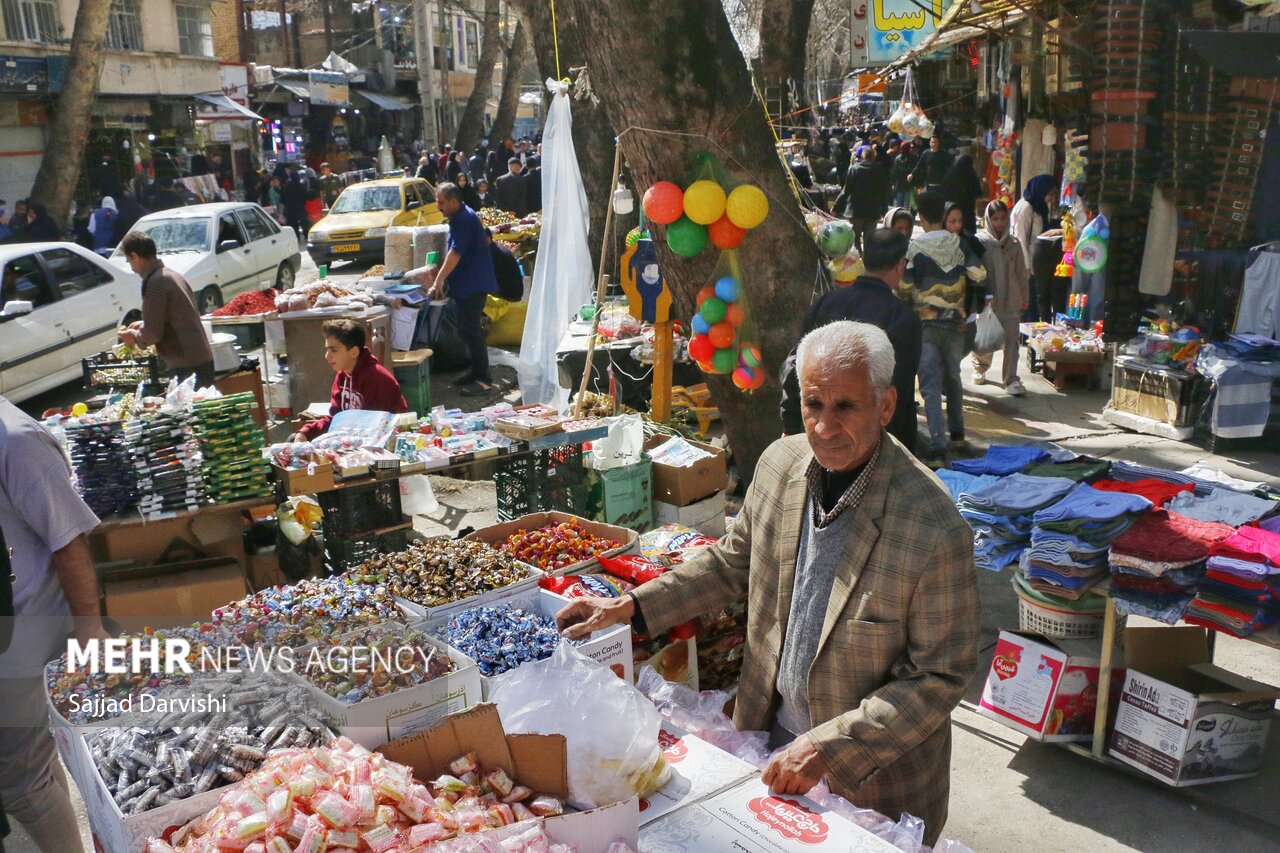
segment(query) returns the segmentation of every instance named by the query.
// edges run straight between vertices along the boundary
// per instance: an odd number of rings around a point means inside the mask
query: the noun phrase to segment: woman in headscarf
[[[963,232],[971,236],[976,233],[976,201],[982,194],[982,187],[974,166],[972,156],[963,153],[954,162],[947,171],[942,183],[942,191],[945,199],[960,207],[963,217]]]
[[[478,210],[483,206],[479,194],[474,186],[472,186],[469,174],[462,170],[457,177],[457,185],[462,195],[462,199],[465,204],[474,211]]]
[[[900,231],[903,235],[910,239],[913,233],[915,217],[907,207],[891,207],[884,216],[880,226]]]
[[[1052,267],[1046,270],[1043,261],[1038,270],[1033,261],[1033,254],[1039,246],[1042,259],[1047,257],[1046,248],[1036,241],[1051,225],[1050,206],[1056,201],[1056,188],[1053,176],[1042,173],[1030,179],[1025,186],[1022,198],[1016,203],[1010,214],[1012,230],[1021,247],[1026,267],[1034,272],[1030,280],[1031,305],[1040,307],[1039,311],[1032,309],[1026,317],[1031,320],[1038,319],[1052,320],[1052,316],[1045,316],[1045,307],[1050,301],[1051,288],[1055,285],[1052,279]]]
[[[117,206],[112,196],[104,196],[100,207],[90,215],[88,223],[88,230],[92,237],[92,248],[95,252],[114,247],[114,224],[118,214]]]
[[[1004,330],[1002,380],[1006,393],[1018,397],[1026,392],[1018,376],[1019,348],[1019,324],[1022,314],[1030,305],[1029,274],[1021,247],[1012,232],[1008,207],[1002,200],[994,200],[987,205],[984,218],[984,226],[976,235],[984,248],[984,265],[987,270],[986,299]],[[991,367],[992,354],[973,355],[974,372],[972,377],[974,384],[980,385],[986,382],[985,372]]]

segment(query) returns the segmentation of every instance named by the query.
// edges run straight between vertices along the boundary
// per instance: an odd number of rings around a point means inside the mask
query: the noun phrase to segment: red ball
[[[720,219],[708,226],[708,236],[715,247],[725,250],[734,249],[739,245],[746,235],[746,230],[739,227],[729,220],[728,215],[724,214]]]
[[[728,305],[726,313],[726,322],[729,322],[735,329],[739,327],[745,319],[745,310],[739,301]]]
[[[714,354],[716,348],[707,335],[696,335],[689,342],[688,349],[690,357],[698,362],[709,362]]]
[[[710,343],[717,349],[723,349],[731,346],[734,340],[736,332],[733,326],[727,321],[722,321],[712,326],[707,336]]]
[[[700,309],[705,301],[708,299],[716,296],[714,285],[707,285],[699,291],[696,297],[696,306]]]
[[[683,215],[683,192],[678,185],[668,181],[659,181],[646,190],[643,197],[643,207],[645,215],[652,222],[663,225],[673,223]]]

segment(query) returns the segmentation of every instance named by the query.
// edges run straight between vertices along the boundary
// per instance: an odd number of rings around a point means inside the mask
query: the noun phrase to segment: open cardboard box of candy
[[[599,556],[612,557],[631,552],[636,546],[638,534],[630,529],[589,520],[563,512],[540,512],[523,516],[474,531],[465,539],[487,543],[550,575],[578,574],[599,565]]]

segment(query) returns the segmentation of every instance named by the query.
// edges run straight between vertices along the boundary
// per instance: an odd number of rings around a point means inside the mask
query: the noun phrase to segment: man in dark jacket
[[[525,176],[519,158],[513,157],[508,160],[509,172],[498,178],[494,187],[494,200],[497,207],[518,217],[522,217],[528,213],[528,194]]]
[[[936,135],[929,140],[929,149],[922,153],[916,166],[909,178],[912,185],[920,189],[940,191],[945,178],[954,161],[953,155],[942,147],[940,138]]]
[[[528,158],[528,168],[525,174],[526,186],[526,202],[527,212],[541,211],[543,205],[542,201],[541,166],[540,157],[535,155]]]
[[[37,202],[30,202],[27,217],[27,222],[21,238],[24,242],[42,242],[61,241],[63,237],[62,231],[49,215],[44,205]]]
[[[874,150],[870,145],[858,147],[856,161],[848,173],[842,193],[837,199],[834,206],[836,212],[849,218],[854,230],[856,244],[860,252],[864,251],[871,235],[888,206],[891,186],[888,172],[876,162]]]
[[[895,361],[893,384],[897,390],[897,405],[886,430],[913,453],[916,444],[917,424],[914,385],[921,352],[922,323],[909,305],[893,293],[904,273],[908,239],[894,229],[880,228],[872,233],[863,255],[866,273],[858,277],[852,285],[827,294],[811,307],[805,319],[803,335],[824,324],[842,320],[854,320],[873,324],[885,331],[894,349]],[[794,352],[787,362],[783,383],[781,414],[785,433],[789,435],[804,432]]]
[[[487,144],[481,141],[476,147],[474,153],[468,162],[467,169],[468,175],[473,185],[482,178],[487,177],[485,172],[486,160],[486,152]]]

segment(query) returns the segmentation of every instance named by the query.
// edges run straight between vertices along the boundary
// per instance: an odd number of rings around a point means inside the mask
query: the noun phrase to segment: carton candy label
[[[688,748],[683,739],[677,737],[664,729],[660,729],[658,735],[659,745],[669,764],[676,764],[682,761],[688,754]]]
[[[803,843],[814,845],[823,843],[827,838],[829,829],[823,818],[795,801],[772,796],[752,798],[747,807],[754,814],[757,821],[764,824],[786,838]]]
[[[997,675],[1002,681],[1016,676],[1018,669],[1018,665],[1016,661],[1007,656],[999,656],[993,659],[993,669]]]

